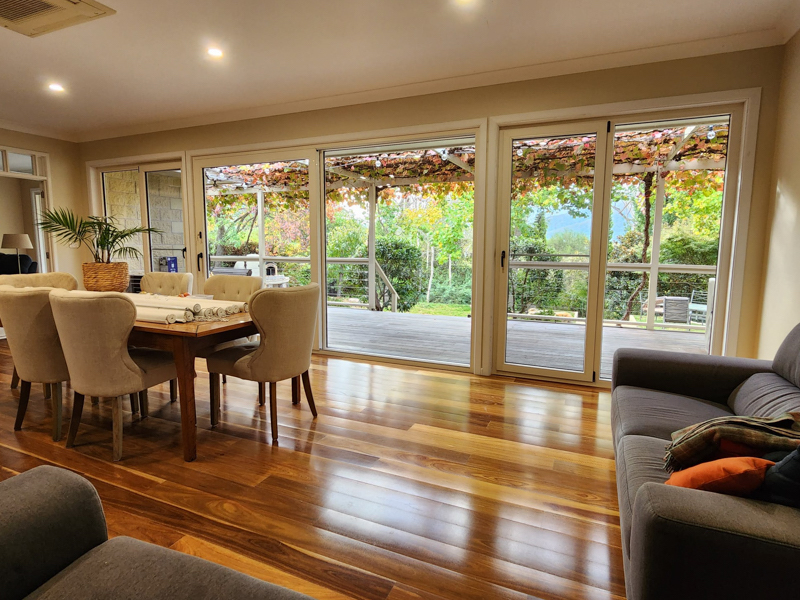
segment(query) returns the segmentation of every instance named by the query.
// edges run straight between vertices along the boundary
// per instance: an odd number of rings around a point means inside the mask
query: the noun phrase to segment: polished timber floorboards
[[[221,425],[210,430],[207,374],[198,360],[198,460],[185,464],[180,449],[179,406],[170,403],[168,385],[150,390],[150,417],[141,421],[125,412],[123,461],[111,462],[111,407],[86,403],[75,449],[52,441],[49,403],[42,398],[41,386],[34,385],[23,430],[12,431],[19,392],[9,388],[13,366],[5,341],[0,344],[0,480],[42,464],[60,465],[88,477],[98,490],[106,512],[110,534],[131,536],[214,561],[324,600],[346,598],[402,600],[427,599],[624,598],[624,586],[609,414],[609,394],[588,389],[390,366],[315,356],[310,375],[320,417],[313,421],[304,399],[300,407],[292,406],[290,381],[278,384],[279,445],[270,445],[268,410],[257,405],[257,386],[231,377],[223,388]],[[72,392],[64,394],[65,426],[71,412]]]

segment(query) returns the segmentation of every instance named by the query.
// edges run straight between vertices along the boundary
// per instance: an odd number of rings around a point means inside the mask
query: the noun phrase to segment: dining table
[[[170,351],[173,355],[177,372],[181,420],[181,431],[184,460],[190,462],[197,458],[196,427],[195,361],[199,351],[233,340],[250,336],[259,333],[249,314],[245,312],[230,315],[221,320],[197,321],[167,324],[137,320],[129,337],[129,345],[139,347]]]

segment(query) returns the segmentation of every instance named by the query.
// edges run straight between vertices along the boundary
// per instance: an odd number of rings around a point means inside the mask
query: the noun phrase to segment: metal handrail
[[[399,296],[385,272],[379,263],[376,260],[376,272],[389,290],[391,295],[391,312],[397,312],[398,306]],[[260,258],[258,254],[236,255],[214,255],[209,257],[209,262],[238,261],[256,261]],[[330,264],[358,264],[369,265],[369,258],[365,257],[327,257],[326,262]],[[265,256],[264,259],[274,262],[310,263],[310,257]]]

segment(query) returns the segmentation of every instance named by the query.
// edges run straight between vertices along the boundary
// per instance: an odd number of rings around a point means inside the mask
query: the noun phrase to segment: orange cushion
[[[672,474],[666,484],[681,487],[697,489],[738,496],[746,495],[758,489],[764,481],[766,470],[776,463],[764,459],[752,457],[735,457],[721,459],[699,464],[681,471]]]

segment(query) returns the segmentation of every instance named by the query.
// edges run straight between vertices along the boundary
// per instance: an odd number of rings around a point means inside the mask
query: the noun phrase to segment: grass
[[[441,315],[466,317],[471,314],[471,306],[467,304],[426,303],[422,302],[415,305],[409,312],[413,314]]]

